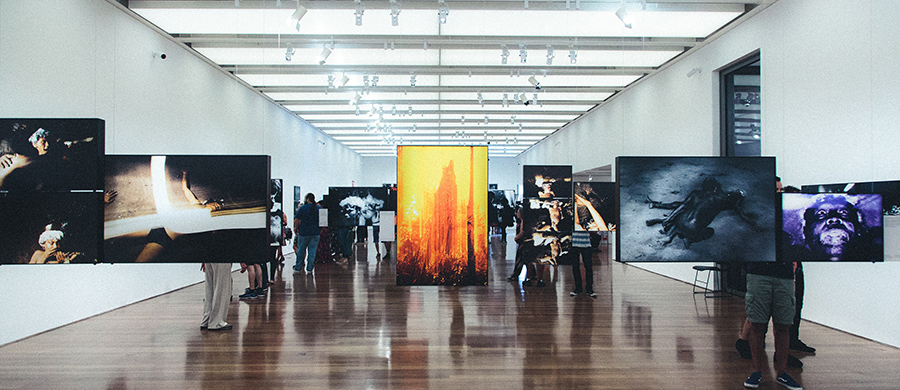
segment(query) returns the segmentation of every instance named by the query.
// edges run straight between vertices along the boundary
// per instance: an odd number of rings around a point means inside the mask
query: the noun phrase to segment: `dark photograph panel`
[[[285,245],[285,229],[287,225],[286,217],[283,211],[283,179],[271,178],[270,203],[269,226],[270,245],[273,246]]]
[[[107,167],[104,219],[104,262],[245,262],[268,258],[269,234],[268,203],[271,199],[268,156],[140,156],[110,155],[106,160]]]
[[[859,194],[877,194],[881,195],[882,201],[883,216],[896,216],[900,215],[900,181],[878,181],[876,182],[864,182],[848,183],[809,185],[802,186],[802,192],[807,193],[836,193]]]
[[[617,224],[616,216],[615,193],[615,183],[609,182],[576,182],[574,185],[574,198],[576,225],[576,230],[595,231],[614,231]]]
[[[882,197],[877,194],[861,194],[857,195],[841,194],[783,194],[783,255],[785,261],[884,261],[884,255],[882,215]]]
[[[523,168],[523,192],[522,196],[525,198],[572,198],[572,167],[568,165],[562,166],[547,166],[525,165]]]
[[[102,171],[104,152],[104,121],[99,119],[0,119],[0,192],[65,192],[73,190],[98,190],[102,188]]]
[[[548,265],[569,265],[574,263],[574,255],[572,252],[572,236],[571,232],[534,232],[523,244],[523,255],[527,262],[533,262]]]
[[[775,261],[776,250],[775,160],[768,157],[745,157],[731,158],[709,157],[618,157],[616,162],[617,170],[619,221],[617,240],[618,260],[625,262],[702,262],[715,261],[720,262],[737,261],[746,262]]]
[[[101,194],[96,192],[66,193],[0,194],[0,219],[5,227],[0,234],[0,263],[5,264],[43,264],[94,263],[98,261],[102,230],[101,219]]]
[[[489,205],[488,214],[488,225],[494,227],[509,227],[514,226],[515,222],[515,190],[503,190],[493,189],[488,191],[488,201]]]
[[[574,228],[574,217],[572,203],[570,199],[526,199],[523,211],[523,222],[526,229],[532,232],[571,232]]]
[[[329,226],[370,226],[379,224],[379,213],[388,202],[388,192],[386,187],[329,187],[329,193],[328,204]]]

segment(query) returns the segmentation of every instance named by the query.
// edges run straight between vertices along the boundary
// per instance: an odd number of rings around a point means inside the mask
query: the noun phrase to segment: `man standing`
[[[225,321],[228,313],[232,289],[231,263],[201,263],[201,270],[205,272],[206,281],[203,317],[200,328],[215,331],[232,329],[232,326]]]
[[[295,232],[297,232],[294,247],[296,257],[296,261],[293,267],[294,271],[298,273],[303,269],[304,255],[306,259],[306,273],[312,273],[313,271],[320,234],[319,221],[319,211],[320,207],[316,204],[314,195],[311,192],[305,195],[304,205],[296,211],[294,221]]]

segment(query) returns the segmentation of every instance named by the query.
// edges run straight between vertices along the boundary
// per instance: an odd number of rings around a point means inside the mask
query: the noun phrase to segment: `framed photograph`
[[[0,194],[0,219],[5,227],[0,235],[0,264],[48,264],[95,263],[101,260],[102,225],[101,221],[102,209],[102,194],[97,192],[5,194]]]
[[[384,187],[330,187],[328,200],[329,218],[329,226],[371,226],[379,224],[379,213],[388,202],[388,189]]]
[[[616,172],[618,188],[619,222],[616,236],[617,260],[625,262],[762,262],[776,260],[776,237],[778,225],[776,218],[775,159],[770,157],[619,157],[616,161]]]
[[[104,140],[105,122],[100,119],[0,119],[0,192],[67,192],[75,190],[99,190],[103,188],[102,177],[105,148]]]
[[[104,261],[119,263],[144,262],[244,262],[268,259],[270,232],[269,203],[271,199],[270,156],[243,156],[187,155],[171,156],[109,155],[106,161],[106,206],[104,210]]]
[[[784,261],[884,261],[884,234],[882,212],[882,196],[877,194],[818,194],[784,193],[782,202],[783,218],[782,252]]]
[[[568,165],[551,166],[525,165],[523,168],[523,198],[572,198],[572,166]]]

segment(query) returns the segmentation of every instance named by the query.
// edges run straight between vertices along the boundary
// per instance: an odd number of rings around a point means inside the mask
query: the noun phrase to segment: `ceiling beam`
[[[470,75],[508,76],[512,72],[526,75],[533,74],[542,74],[545,70],[548,75],[559,75],[592,76],[603,75],[626,76],[643,76],[654,71],[656,67],[578,66],[489,66],[401,65],[291,65],[280,64],[260,65],[242,65],[226,64],[220,66],[225,70],[233,74],[294,74],[323,75],[339,73],[356,74],[401,75]]]
[[[692,0],[688,2],[681,0],[649,0],[645,11],[688,12],[744,12],[746,7],[772,0]],[[449,0],[445,3],[450,7],[451,13],[455,10],[510,10],[533,11],[565,11],[566,2],[562,0],[529,0],[527,10],[523,0],[499,0],[483,1]],[[235,9],[235,2],[231,0],[129,0],[129,8],[136,9]],[[354,10],[357,4],[352,0],[315,1],[304,0],[300,3],[309,10],[326,9]],[[621,4],[621,0],[580,0],[580,11],[615,11]],[[279,9],[276,2],[272,0],[241,0],[239,9]],[[413,1],[407,0],[400,2],[401,9],[416,10],[437,10],[439,4],[435,1]],[[391,5],[388,1],[362,0],[366,10],[389,10]],[[295,5],[294,0],[282,0],[281,9],[290,9]],[[576,12],[574,0],[570,4],[570,10]],[[640,9],[640,3],[636,4],[631,4]]]
[[[366,91],[380,93],[468,93],[472,92],[495,93],[509,93],[518,92],[530,88],[522,85],[510,86],[485,86],[481,85],[465,86],[418,86],[414,87],[406,86],[377,86],[373,87],[357,86],[346,86],[332,89],[322,85],[304,85],[302,86],[253,86],[263,93],[317,93],[361,92]],[[540,93],[614,93],[620,91],[624,87],[570,86],[543,86]]]

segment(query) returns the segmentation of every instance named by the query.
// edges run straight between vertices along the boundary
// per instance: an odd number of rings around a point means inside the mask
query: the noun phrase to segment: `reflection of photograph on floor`
[[[572,167],[567,165],[565,166],[543,166],[525,165],[523,168],[523,198],[572,198]]]
[[[108,156],[106,186],[108,192],[115,191],[116,195],[105,207],[104,251],[106,262],[247,262],[254,258],[268,259],[268,222],[267,204],[269,199],[268,156]]]
[[[104,121],[96,119],[0,119],[0,190],[13,191],[60,191],[98,189],[100,184],[99,179],[100,164],[103,154],[103,137]]]
[[[397,244],[397,285],[487,285],[487,277],[487,147],[404,147],[398,148],[398,179]]]
[[[97,261],[101,227],[99,218],[100,202],[100,193],[52,193],[8,194],[0,195],[0,219],[7,227],[0,236],[0,261],[4,264],[41,264],[92,263]]]
[[[774,158],[656,157],[618,157],[617,161],[620,207],[618,234],[619,261],[775,261],[775,233]]]

